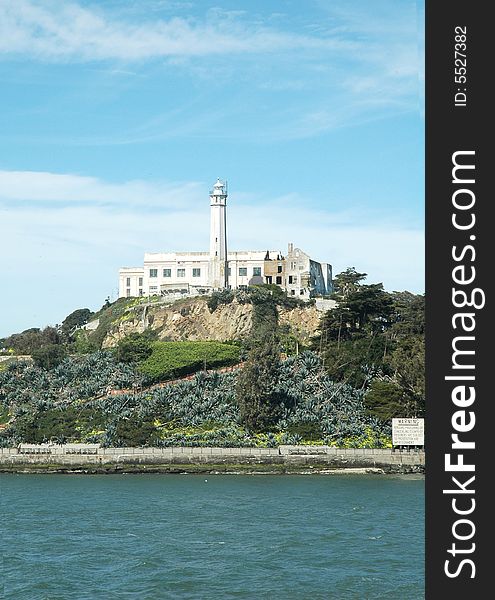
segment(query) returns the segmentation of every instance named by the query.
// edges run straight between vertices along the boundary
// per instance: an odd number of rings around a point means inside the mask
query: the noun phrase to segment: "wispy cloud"
[[[0,52],[11,54],[25,54],[45,60],[65,60],[88,61],[114,59],[129,61],[165,57],[213,55],[239,53],[263,53],[291,49],[345,48],[350,46],[349,42],[286,33],[265,27],[242,24],[232,13],[213,12],[210,19],[200,22],[196,20],[177,17],[135,24],[107,16],[103,10],[85,8],[75,3],[46,1],[41,3],[28,0],[17,0],[13,2],[3,2],[0,7]]]
[[[422,112],[423,96],[422,18],[413,2],[404,5],[385,0],[361,7],[361,2],[320,2],[321,22],[307,21],[303,13],[295,20],[286,16],[262,19],[253,11],[228,11],[205,6],[193,11],[187,4],[146,1],[147,11],[132,3],[83,5],[53,0],[17,0],[0,3],[0,59],[12,58],[51,64],[95,63],[110,76],[113,94],[143,85],[143,77],[165,86],[176,77],[180,77],[176,107],[165,101],[161,113],[158,107],[147,113],[140,124],[128,124],[111,131],[99,129],[61,139],[56,135],[48,136],[48,143],[66,143],[70,145],[116,145],[146,143],[180,137],[206,136],[212,138],[276,141],[313,137],[339,128],[408,112]],[[93,98],[108,97],[108,81],[100,77],[90,89]],[[190,98],[200,98],[200,104],[190,104]],[[218,128],[219,118],[230,126]],[[229,92],[218,95],[219,87]]]
[[[90,204],[108,204],[126,207],[132,206],[141,207],[181,208],[189,206],[199,199],[200,193],[200,184],[196,182],[175,183],[171,182],[150,182],[142,180],[133,180],[122,183],[110,183],[97,178],[73,174],[63,174],[46,172],[26,171],[8,171],[2,170],[0,174],[0,201],[22,201],[30,204],[34,201],[38,203],[51,203],[55,202],[67,204],[81,203]]]

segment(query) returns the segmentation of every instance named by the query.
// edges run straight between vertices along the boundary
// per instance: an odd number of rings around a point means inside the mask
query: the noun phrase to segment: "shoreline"
[[[172,474],[314,474],[323,475],[346,474],[423,474],[425,470],[425,455],[423,451],[394,451],[390,449],[338,448],[323,446],[280,446],[276,448],[226,448],[204,447],[132,448],[102,448],[95,445],[75,445],[59,446],[41,445],[16,448],[0,449],[0,473],[125,474],[151,473]]]
[[[424,475],[424,469],[385,469],[378,467],[350,467],[330,468],[322,465],[311,469],[305,468],[284,468],[275,469],[273,465],[266,469],[249,467],[244,469],[239,468],[243,465],[191,465],[186,468],[180,468],[176,465],[148,465],[133,466],[111,465],[104,467],[90,467],[81,465],[80,467],[67,467],[59,465],[14,465],[10,468],[2,464],[0,468],[0,474],[52,474],[75,475],[113,475],[117,474],[126,475],[152,474],[161,475],[303,475],[329,476],[352,475]]]

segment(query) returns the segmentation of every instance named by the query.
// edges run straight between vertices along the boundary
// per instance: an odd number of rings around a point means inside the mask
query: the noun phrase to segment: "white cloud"
[[[151,183],[143,180],[135,180],[122,183],[111,183],[92,177],[70,174],[62,174],[46,172],[26,171],[10,171],[0,170],[0,200],[75,203],[74,202],[119,204],[125,206],[132,204],[150,207],[156,206],[171,207],[182,207],[193,202],[199,198],[200,190],[200,184],[193,182],[180,183],[158,182]]]
[[[85,61],[113,59],[129,61],[175,56],[192,56],[241,53],[259,53],[291,49],[334,48],[351,47],[349,43],[336,40],[289,34],[258,25],[249,27],[243,25],[231,14],[213,11],[210,18],[202,23],[189,19],[175,17],[168,20],[156,20],[143,23],[136,23],[109,18],[102,10],[91,10],[70,2],[36,2],[28,0],[17,0],[13,2],[3,2],[0,6],[0,52],[11,54],[26,54],[46,60],[74,60]]]

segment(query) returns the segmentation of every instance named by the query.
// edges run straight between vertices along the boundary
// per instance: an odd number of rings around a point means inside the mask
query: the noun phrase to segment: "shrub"
[[[156,428],[152,422],[146,421],[122,420],[116,426],[115,431],[113,445],[125,447],[146,446],[155,446],[158,440],[158,433]]]
[[[44,346],[53,345],[57,345],[62,343],[62,339],[56,328],[48,326],[42,330],[38,328],[32,328],[4,339],[2,345],[13,350],[15,354],[28,355]]]
[[[107,302],[99,312],[92,316],[94,319],[99,318],[99,323],[98,328],[93,332],[91,333],[89,338],[96,348],[100,348],[105,338],[115,322],[119,320],[133,301],[126,298],[120,298],[111,304]]]
[[[301,422],[303,423],[294,424],[290,425],[287,430],[290,435],[296,435],[300,436],[301,440],[308,441],[317,441],[321,440],[323,436],[321,428],[318,423],[310,422]]]
[[[74,342],[72,346],[73,351],[79,354],[89,354],[97,352],[98,348],[95,343],[91,339],[91,335],[86,331],[81,329],[74,333]]]
[[[193,373],[204,368],[213,368],[235,364],[239,361],[239,348],[234,345],[212,341],[187,341],[182,342],[155,342],[151,345],[152,353],[140,366],[139,370],[152,381],[161,381]]]
[[[74,311],[63,320],[61,327],[62,332],[67,338],[71,337],[76,329],[87,323],[93,314],[88,308],[82,308]]]
[[[372,382],[364,400],[368,413],[384,421],[391,421],[391,418],[409,416],[406,412],[406,408],[403,397],[405,392],[395,383],[391,381],[381,380],[376,379]]]
[[[134,333],[120,340],[116,349],[116,357],[119,362],[130,363],[136,363],[144,361],[151,355],[152,349],[150,336],[145,334]]]
[[[67,351],[63,346],[55,344],[50,344],[37,349],[32,352],[32,357],[36,365],[44,369],[49,370],[58,366],[67,356]]]
[[[226,289],[217,292],[213,292],[211,296],[207,300],[207,306],[212,314],[220,304],[230,304],[233,300],[235,296],[233,291]]]

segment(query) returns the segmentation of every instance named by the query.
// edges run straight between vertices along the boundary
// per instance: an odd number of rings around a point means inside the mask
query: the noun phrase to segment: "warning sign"
[[[392,442],[394,446],[407,445],[420,446],[424,446],[424,419],[420,418],[394,418],[392,421]]]

